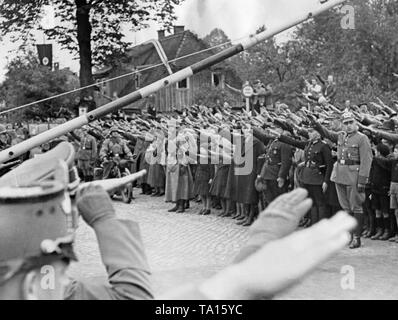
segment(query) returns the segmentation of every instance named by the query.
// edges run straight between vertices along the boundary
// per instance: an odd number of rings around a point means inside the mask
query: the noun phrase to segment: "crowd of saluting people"
[[[248,226],[254,222],[260,211],[280,195],[298,187],[305,187],[313,201],[312,209],[301,222],[301,226],[306,227],[332,216],[342,208],[352,214],[361,222],[353,237],[353,247],[359,247],[358,239],[362,236],[378,240],[398,241],[397,223],[398,217],[398,164],[398,133],[396,133],[398,104],[388,106],[378,98],[373,102],[356,105],[347,100],[344,106],[335,105],[336,89],[333,78],[329,76],[327,81],[321,80],[322,86],[314,78],[299,99],[303,106],[293,112],[285,103],[273,103],[272,99],[258,99],[250,112],[244,109],[235,110],[228,106],[213,108],[199,104],[169,113],[158,113],[154,110],[121,118],[115,115],[98,120],[61,138],[35,149],[24,155],[24,159],[49,150],[60,141],[68,140],[74,144],[77,152],[76,160],[81,178],[85,181],[108,178],[110,174],[109,159],[119,158],[119,165],[132,173],[147,169],[147,175],[137,181],[136,186],[142,188],[142,193],[154,197],[164,197],[166,202],[174,204],[167,211],[179,213],[193,211],[192,201],[201,202],[201,208],[197,213],[203,215],[215,214],[235,219],[237,224]],[[28,137],[27,131],[19,127],[14,134],[2,127],[0,133],[2,149]],[[260,91],[272,92],[272,87],[259,85]]]

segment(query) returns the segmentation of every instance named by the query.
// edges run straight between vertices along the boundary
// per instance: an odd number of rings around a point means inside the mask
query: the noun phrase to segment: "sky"
[[[236,40],[254,33],[258,27],[264,25],[267,27],[277,26],[279,22],[286,21],[300,12],[305,13],[310,9],[315,8],[319,5],[319,0],[185,0],[181,6],[176,9],[177,17],[176,25],[183,25],[188,29],[192,30],[200,36],[204,36],[208,34],[215,28],[219,28],[223,30],[231,40]],[[46,43],[53,43],[53,48],[54,62],[60,62],[60,68],[68,67],[73,71],[78,72],[79,68],[78,61],[68,52],[55,43],[47,40]],[[8,39],[4,39],[0,45],[0,82],[4,80],[4,76],[6,72],[7,59],[14,57],[16,53],[10,53],[9,50],[16,50],[19,44],[13,44]],[[158,25],[152,24],[150,28],[135,34],[131,32],[126,32],[125,36],[128,41],[138,44],[157,37]],[[43,43],[43,33],[36,32],[37,43]]]

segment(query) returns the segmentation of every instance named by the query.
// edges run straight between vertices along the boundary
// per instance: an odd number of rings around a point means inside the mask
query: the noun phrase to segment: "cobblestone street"
[[[232,219],[196,215],[199,210],[198,205],[191,202],[191,208],[185,214],[168,213],[167,210],[173,205],[164,203],[163,198],[155,198],[139,195],[139,191],[135,190],[136,199],[129,205],[116,201],[114,202],[119,218],[136,220],[140,225],[146,251],[153,274],[154,287],[156,294],[161,294],[178,286],[202,280],[213,274],[227,265],[233,258],[248,238],[248,228],[237,226]],[[282,299],[396,299],[398,295],[398,244],[367,240],[361,250],[353,250],[345,249],[335,257],[320,267],[309,277],[297,286],[277,298]],[[73,264],[70,270],[70,275],[77,278],[102,278],[106,275],[105,270],[100,261],[99,253],[95,238],[94,232],[81,221],[77,234],[75,247],[79,258],[79,264]],[[341,270],[345,266],[352,266],[355,273],[355,290],[343,290],[340,284],[344,275]]]

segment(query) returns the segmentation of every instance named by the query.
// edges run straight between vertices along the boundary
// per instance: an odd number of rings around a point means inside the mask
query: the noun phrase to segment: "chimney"
[[[184,32],[184,28],[186,27],[183,26],[174,26],[174,34],[178,34]]]
[[[165,37],[165,30],[159,30],[157,31],[158,35],[158,40],[164,39]]]

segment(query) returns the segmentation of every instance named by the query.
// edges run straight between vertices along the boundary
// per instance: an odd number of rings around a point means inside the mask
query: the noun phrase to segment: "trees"
[[[251,49],[246,53],[233,58],[234,64],[243,79],[252,80],[259,79],[266,83],[273,83],[280,100],[294,100],[294,91],[300,91],[304,78],[309,80],[319,74],[325,78],[329,74],[334,75],[338,91],[337,102],[342,103],[348,99],[354,102],[359,103],[380,97],[388,103],[398,91],[398,78],[392,75],[398,72],[398,5],[396,1],[390,0],[352,0],[350,4],[354,5],[355,13],[355,29],[343,29],[340,24],[344,14],[336,10],[330,10],[299,26],[287,41],[279,43],[272,39],[259,44]],[[264,30],[262,26],[258,31]]]
[[[165,27],[169,28],[175,19],[174,8],[184,0],[62,0],[58,1],[44,0],[21,1],[7,0],[2,0],[2,4],[0,20],[0,36],[12,35],[14,40],[28,40],[35,29],[43,30],[50,39],[56,39],[63,47],[78,55],[80,59],[80,86],[86,86],[92,84],[92,65],[100,65],[111,56],[122,53],[130,43],[123,37],[122,28],[126,25],[137,31],[147,26],[148,21],[158,21],[163,23]],[[50,29],[44,30],[39,25],[42,8],[48,4],[54,7],[55,17],[59,24]]]
[[[340,20],[342,15],[330,11],[319,16],[298,28],[294,37],[299,41],[308,45],[307,49],[314,58],[314,64],[308,66],[308,73],[334,74],[337,81],[340,101],[347,99],[359,102],[366,101],[380,95],[388,100],[398,88],[398,81],[392,74],[398,71],[398,38],[396,30],[398,29],[398,7],[395,1],[383,0],[352,0],[355,10],[355,30],[345,30],[340,27]]]
[[[7,109],[11,107],[15,107],[59,94],[73,89],[78,87],[78,79],[70,70],[62,70],[52,71],[48,68],[38,64],[36,56],[33,52],[28,52],[23,55],[11,61],[8,66],[8,71],[6,75],[6,79],[0,87],[0,99],[6,100]],[[47,101],[22,111],[16,111],[18,120],[37,118],[44,120],[50,117],[56,118],[62,108],[69,109],[75,105],[76,94],[71,94],[65,96]]]
[[[218,87],[213,87],[209,84],[208,86],[202,86],[199,91],[198,89],[195,93],[193,101],[196,105],[200,103],[206,106],[211,107],[215,105],[218,99],[221,103],[228,102],[231,106],[236,101],[236,97],[230,91],[222,89]]]
[[[202,39],[210,46],[208,47],[214,47],[219,46],[213,50],[217,52],[221,51],[227,48],[231,45],[229,44],[230,40],[223,30],[218,28],[215,28],[206,36]]]

